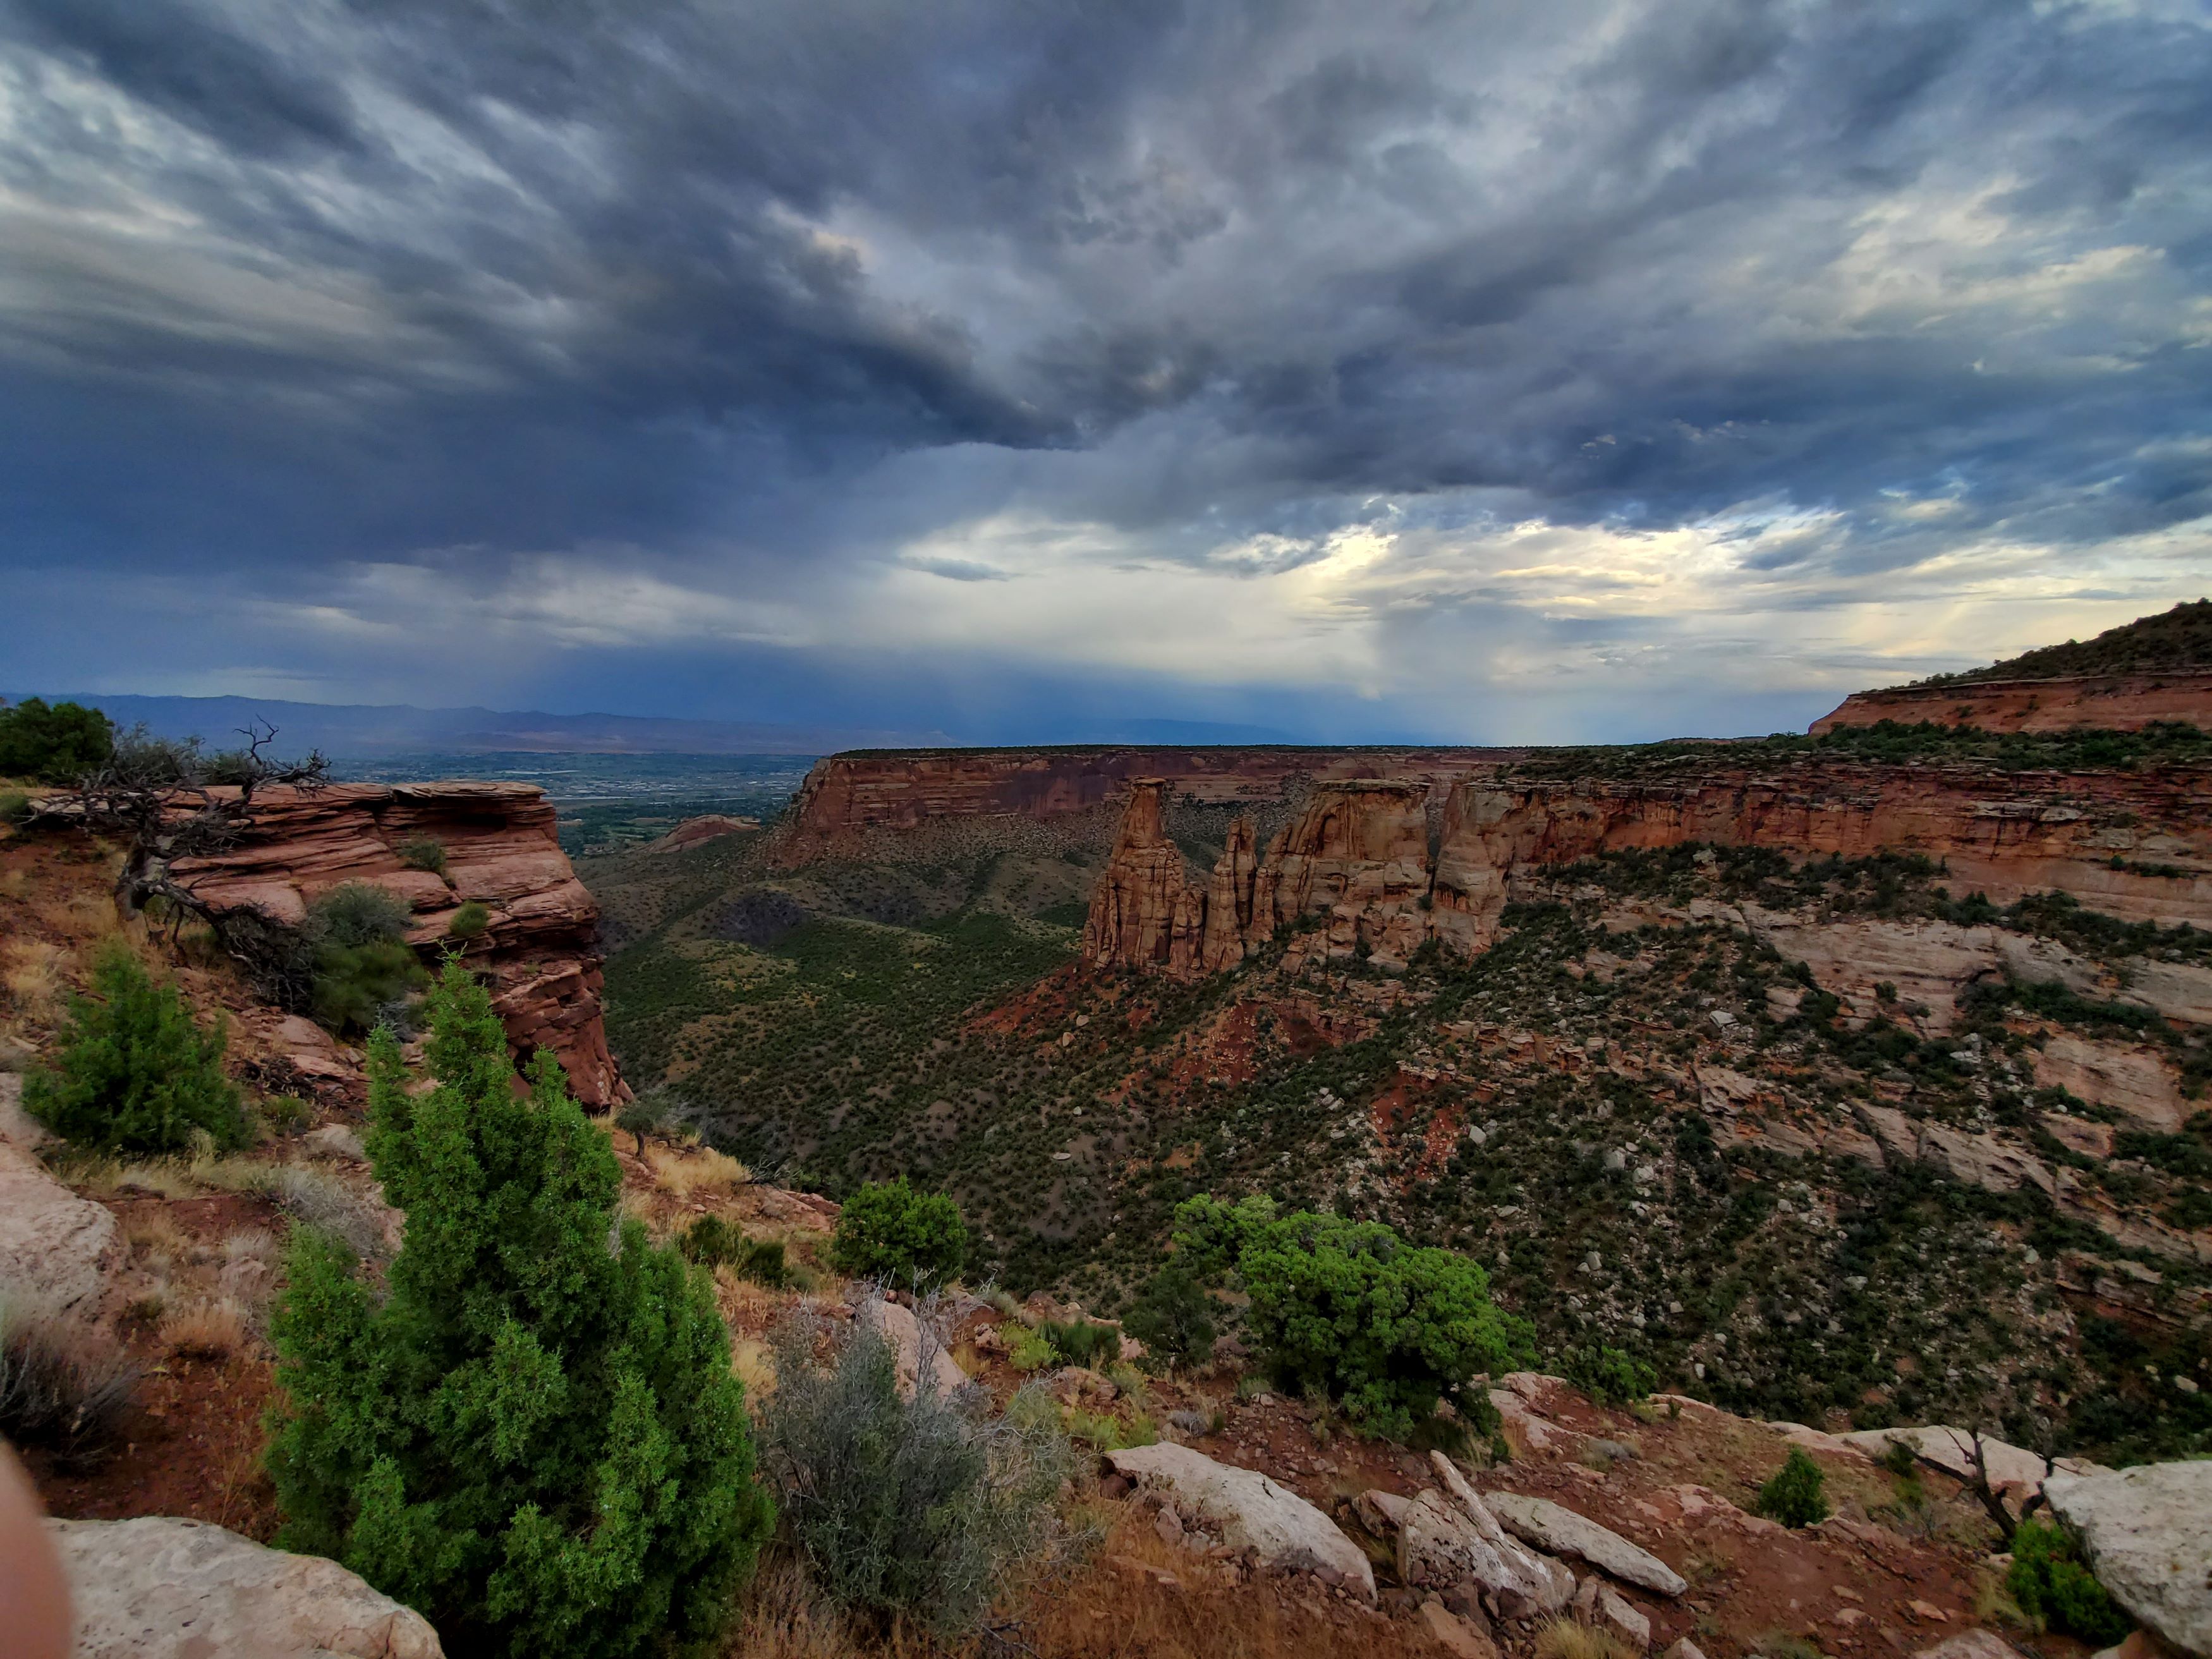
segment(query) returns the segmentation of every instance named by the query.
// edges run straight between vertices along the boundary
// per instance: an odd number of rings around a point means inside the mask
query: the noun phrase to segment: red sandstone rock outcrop
[[[1809,728],[1815,736],[1841,726],[1873,725],[1885,720],[1974,726],[1994,732],[2052,732],[2076,726],[2131,732],[2160,720],[2212,726],[2212,672],[2175,672],[2054,678],[1996,680],[1887,689],[1856,693]]]
[[[1107,805],[1141,779],[1160,780],[1172,796],[1220,804],[1278,802],[1297,784],[1379,779],[1414,782],[1438,790],[1463,777],[1485,774],[1530,752],[1523,749],[1334,749],[1285,746],[1211,749],[1127,748],[903,751],[832,756],[815,763],[770,851],[777,862],[793,867],[880,831],[910,832],[939,822],[995,817],[1047,822],[1071,818]]]
[[[1720,767],[1693,782],[1581,781],[1455,787],[1447,805],[1435,878],[1433,928],[1449,944],[1468,951],[1489,942],[1516,871],[1574,861],[1597,853],[1698,842],[1774,848],[1796,858],[1914,852],[1943,862],[1955,891],[1982,891],[2002,905],[2035,890],[2065,890],[2091,908],[2131,920],[2212,924],[2212,826],[2204,811],[2212,778],[2203,767],[2148,772],[2009,773],[1985,769],[1808,763],[1764,775]]]
[[[520,1058],[550,1047],[565,1066],[577,1099],[597,1109],[629,1097],[606,1047],[601,1010],[597,905],[558,846],[555,810],[535,785],[447,781],[410,785],[337,785],[311,792],[270,790],[258,796],[254,825],[238,845],[220,855],[177,862],[173,876],[219,910],[246,906],[289,926],[301,922],[316,896],[345,882],[367,881],[398,895],[414,911],[410,940],[428,957],[444,944],[454,914],[464,902],[480,902],[490,912],[490,929],[468,945],[468,960],[484,973],[508,1035]],[[446,851],[444,875],[403,865],[397,848],[418,837],[435,840]]]
[[[1321,926],[1299,936],[1292,949],[1299,960],[1354,956],[1363,947],[1384,965],[1402,967],[1428,934],[1422,909],[1430,886],[1425,782],[1360,780],[1315,787],[1304,809],[1258,857],[1249,820],[1237,818],[1209,879],[1194,883],[1187,873],[1183,854],[1164,829],[1164,780],[1136,781],[1109,864],[1096,889],[1085,932],[1084,958],[1097,965],[1157,967],[1184,978],[1231,967],[1280,927],[1319,917]]]
[[[1134,781],[1115,847],[1094,891],[1085,927],[1083,951],[1085,960],[1103,963],[1163,968],[1180,977],[1210,969],[1200,956],[1207,896],[1186,881],[1183,852],[1165,833],[1162,799],[1168,786],[1163,779],[1146,778]]]
[[[1248,825],[1239,829],[1208,880],[1194,881],[1162,823],[1164,782],[1150,779],[1134,790],[1085,931],[1085,959],[1098,967],[1158,967],[1184,977],[1230,967],[1280,927],[1317,915],[1327,920],[1310,941],[1292,940],[1292,962],[1367,951],[1384,965],[1402,964],[1428,937],[1466,954],[1489,944],[1517,880],[1601,853],[1698,842],[1774,848],[1797,858],[1910,851],[1942,861],[1955,891],[1981,891],[2002,905],[2033,891],[2064,890],[2095,909],[2132,920],[2212,926],[2212,776],[2203,768],[2065,774],[1809,761],[1763,773],[1727,766],[1692,781],[1460,781],[1450,787],[1435,856],[1429,854],[1422,786],[1379,780],[1315,787],[1304,812],[1255,859]],[[2064,962],[2014,963],[1978,929],[1923,930],[1927,937],[1881,941],[1903,955],[1880,978],[1927,978],[1929,1000],[1984,969],[2065,979]],[[2136,995],[2183,1019],[2212,1000],[2212,979],[2174,964],[2158,964],[2164,977]],[[1835,955],[1863,948],[1838,940]]]

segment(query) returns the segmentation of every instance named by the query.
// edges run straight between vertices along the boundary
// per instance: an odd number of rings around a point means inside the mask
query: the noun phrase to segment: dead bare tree
[[[2004,1548],[2009,1550],[2017,1529],[2045,1501],[2041,1486],[2024,1500],[2017,1516],[2007,1506],[2002,1491],[1992,1485],[1988,1468],[1987,1437],[1977,1431],[1962,1432],[1954,1429],[1946,1431],[1950,1445],[1966,1463],[1967,1473],[1962,1478],[1954,1468],[1935,1458],[1915,1442],[1892,1442],[1912,1446],[1916,1461],[1960,1480],[1963,1486],[1978,1501],[1997,1529]],[[2047,1449],[2039,1452],[2046,1478],[2055,1468],[2055,1459]]]
[[[270,756],[277,729],[258,720],[240,732],[244,748],[209,753],[196,738],[183,742],[153,738],[141,726],[117,739],[107,758],[70,790],[45,799],[34,810],[36,821],[117,841],[125,852],[113,896],[125,916],[136,916],[157,905],[173,934],[189,919],[208,925],[221,948],[264,980],[275,956],[289,953],[278,934],[291,933],[253,911],[218,911],[174,872],[179,862],[228,852],[250,836],[265,804],[265,792],[276,787],[313,793],[329,784],[330,762],[318,750],[300,760],[280,761]]]

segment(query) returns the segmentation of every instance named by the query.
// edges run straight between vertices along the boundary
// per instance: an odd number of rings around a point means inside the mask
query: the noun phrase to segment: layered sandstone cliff
[[[1115,848],[1095,891],[1084,938],[1084,957],[1095,965],[1156,967],[1185,978],[1230,968],[1282,927],[1299,927],[1292,949],[1299,959],[1369,953],[1386,965],[1403,966],[1426,936],[1425,912],[1431,873],[1426,813],[1428,786],[1418,781],[1356,780],[1315,787],[1303,808],[1260,854],[1250,820],[1237,818],[1211,875],[1201,882],[1190,878],[1182,854],[1163,828],[1166,781],[1146,778],[1134,783]]]
[[[1844,726],[1874,725],[1883,720],[1972,726],[1999,732],[2046,732],[2081,727],[2134,732],[2154,722],[2170,721],[2212,727],[2212,672],[2170,672],[1962,682],[1865,691],[1854,694],[1809,728],[1814,736]]]
[[[565,1066],[578,1100],[597,1109],[629,1097],[606,1046],[601,1012],[597,907],[557,844],[555,810],[535,785],[447,781],[410,785],[337,785],[310,792],[270,790],[258,797],[254,824],[236,846],[216,856],[179,861],[171,873],[218,910],[248,906],[287,926],[300,924],[314,898],[344,882],[370,882],[404,899],[414,915],[410,939],[428,960],[445,946],[453,918],[462,903],[481,902],[489,913],[490,928],[467,945],[467,960],[483,972],[519,1060],[550,1048]],[[422,837],[435,841],[446,850],[444,874],[407,867],[397,849]]]
[[[1316,788],[1304,812],[1258,857],[1237,836],[1208,878],[1193,878],[1160,826],[1160,782],[1134,790],[1085,932],[1085,959],[1099,967],[1157,967],[1185,976],[1227,968],[1284,927],[1317,917],[1322,926],[1290,943],[1294,961],[1367,953],[1385,966],[1402,963],[1431,937],[1463,954],[1487,945],[1519,884],[1595,854],[1696,842],[1771,848],[1796,858],[1914,852],[1942,863],[1952,888],[2006,903],[2034,891],[2066,891],[2091,908],[2131,920],[2212,926],[2212,773],[2203,768],[2083,773],[2008,773],[1985,769],[1807,762],[1764,773],[1720,766],[1690,781],[1466,780],[1451,787],[1432,852],[1417,789],[1378,780]]]
[[[848,754],[825,757],[813,767],[769,849],[774,861],[791,868],[831,853],[882,850],[935,826],[992,818],[1063,823],[1111,807],[1140,779],[1159,780],[1169,796],[1212,804],[1257,805],[1282,802],[1308,786],[1378,779],[1416,783],[1437,792],[1462,778],[1486,775],[1529,752],[1516,749],[1441,748],[1339,749],[1283,746],[1227,748],[1113,747],[1031,750],[926,750]]]

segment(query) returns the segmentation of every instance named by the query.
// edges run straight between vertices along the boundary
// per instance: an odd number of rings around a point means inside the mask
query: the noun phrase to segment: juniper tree
[[[235,1146],[246,1137],[239,1091],[222,1069],[228,1034],[220,1019],[211,1031],[202,1032],[175,987],[156,983],[137,957],[120,944],[110,944],[95,961],[92,997],[73,997],[53,1071],[34,1071],[26,1081],[23,1101],[28,1113],[65,1139],[111,1151],[159,1152],[184,1149],[198,1130],[222,1146]]]
[[[757,1483],[741,1386],[732,1374],[728,1339],[702,1275],[617,1213],[618,1170],[606,1139],[587,1122],[550,1052],[536,1056],[526,1097],[517,1097],[504,1035],[485,991],[455,962],[429,994],[428,1091],[417,1097],[388,1030],[372,1042],[370,1158],[387,1198],[406,1214],[404,1242],[380,1296],[341,1243],[303,1231],[292,1249],[289,1288],[271,1323],[282,1392],[270,1454],[288,1547],[331,1556],[431,1619],[451,1650],[592,1658],[703,1648],[716,1637],[774,1515]]]

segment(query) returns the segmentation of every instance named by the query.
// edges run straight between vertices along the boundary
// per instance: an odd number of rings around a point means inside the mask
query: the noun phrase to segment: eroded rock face
[[[166,1516],[121,1521],[64,1521],[47,1523],[69,1578],[77,1624],[76,1659],[441,1659],[441,1644],[428,1621],[329,1559],[271,1550],[215,1525]]]
[[[1688,842],[1777,848],[1796,858],[1912,851],[1945,861],[1954,891],[1980,890],[2002,905],[2035,890],[2067,890],[2092,908],[2132,920],[2212,921],[2212,830],[2201,808],[2208,782],[2201,768],[2147,773],[2009,774],[1968,767],[1940,769],[1858,763],[1794,763],[1764,773],[1729,768],[1717,756],[1712,772],[1692,782],[1656,783],[1593,779],[1514,784],[1471,781],[1455,787],[1446,805],[1433,892],[1435,932],[1462,951],[1482,947],[1493,937],[1515,874],[1620,849],[1664,848]],[[2152,856],[2169,874],[2147,874],[2128,860]]]
[[[1324,786],[1347,780],[1381,779],[1414,781],[1435,789],[1527,755],[1524,749],[1431,748],[1182,748],[1110,746],[1042,752],[1012,750],[926,750],[832,756],[816,763],[799,792],[787,823],[773,835],[774,861],[793,867],[829,853],[890,846],[898,839],[927,840],[927,831],[946,824],[993,819],[1053,823],[1111,807],[1139,779],[1158,780],[1176,795],[1218,805],[1282,801],[1308,781]]]
[[[1317,919],[1320,925],[1299,935],[1294,947],[1299,959],[1346,959],[1364,950],[1382,966],[1401,968],[1427,935],[1424,906],[1429,886],[1425,782],[1364,780],[1316,787],[1297,817],[1259,856],[1250,821],[1238,818],[1209,878],[1195,881],[1164,825],[1165,780],[1134,781],[1110,858],[1093,895],[1084,937],[1084,958],[1097,966],[1157,969],[1186,979],[1232,966],[1279,928]]]
[[[414,913],[410,939],[428,961],[442,951],[459,907],[473,901],[489,910],[490,930],[467,946],[467,960],[487,972],[495,1002],[520,1059],[549,1047],[563,1063],[578,1100],[596,1109],[629,1097],[606,1046],[601,1012],[597,906],[558,846],[555,809],[535,785],[448,781],[409,785],[339,785],[313,792],[271,790],[259,796],[255,826],[237,847],[214,857],[179,861],[172,874],[219,910],[247,906],[287,925],[297,925],[319,895],[348,882],[369,882],[398,896]],[[444,876],[404,866],[397,849],[418,837],[434,840],[446,849]]]
[[[1952,888],[2008,904],[2033,891],[2064,890],[2091,908],[2129,919],[2212,925],[2212,825],[2202,809],[2212,781],[2203,768],[2058,775],[1838,761],[1784,763],[1767,773],[1727,766],[1719,750],[1712,771],[1691,781],[1652,783],[1601,779],[1501,783],[1486,769],[1449,784],[1433,855],[1426,826],[1431,784],[1382,778],[1315,785],[1304,811],[1260,854],[1243,824],[1210,876],[1194,877],[1162,825],[1165,779],[1133,784],[1109,866],[1094,897],[1085,958],[1096,966],[1162,969],[1186,978],[1232,966],[1283,927],[1322,919],[1318,930],[1290,940],[1291,962],[1370,953],[1385,965],[1402,963],[1431,937],[1462,955],[1487,947],[1517,884],[1595,854],[1698,842],[1776,848],[1796,858],[1914,852],[1944,862]],[[2114,988],[2063,946],[1996,928],[1860,920],[1823,923],[1709,904],[1714,918],[1769,933],[1778,950],[1812,965],[1822,986],[1869,1003],[1885,981],[1939,1029],[1948,1024],[1957,995],[1978,979],[2005,976],[2063,983],[2084,995],[2124,996],[2186,1022],[2212,1018],[2212,973],[2187,963],[2149,963],[2139,984]]]
[[[2179,1133],[2194,1107],[2183,1096],[2179,1074],[2160,1054],[2142,1044],[2127,1044],[2084,1037],[2070,1032],[2052,1034],[2035,1058],[2035,1080],[2039,1086],[2063,1088],[2091,1105],[2115,1108],[2141,1127],[2163,1133]]]
[[[1216,1533],[1231,1550],[1250,1551],[1257,1565],[1270,1571],[1306,1572],[1372,1600],[1376,1595],[1372,1569],[1364,1553],[1319,1508],[1260,1473],[1218,1462],[1188,1447],[1164,1443],[1108,1453],[1115,1472],[1168,1495],[1182,1526]]]
[[[1978,682],[1853,693],[1838,708],[1813,723],[1810,731],[1816,735],[1843,726],[1873,725],[1885,720],[1975,726],[1991,732],[2044,732],[2081,727],[2133,732],[2158,720],[2212,725],[2212,672],[2174,672]]]
[[[2130,1614],[2185,1653],[2212,1659],[2212,1461],[2154,1464],[2087,1475],[2053,1474],[2045,1481],[2045,1492],[2053,1510],[2078,1534],[2098,1578]]]

